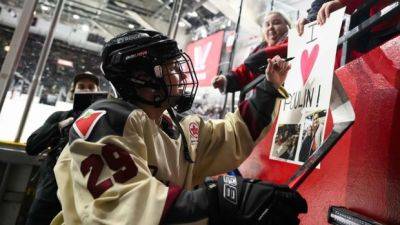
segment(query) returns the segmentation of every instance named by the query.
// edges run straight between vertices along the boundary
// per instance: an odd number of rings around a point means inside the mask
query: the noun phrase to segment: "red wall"
[[[354,124],[321,163],[321,168],[314,171],[298,190],[307,200],[309,207],[309,212],[301,217],[302,225],[326,224],[328,209],[330,205],[344,206],[350,209],[386,224],[400,224],[400,80],[400,36],[340,68],[335,72],[347,92],[356,113],[356,120]],[[268,135],[255,149],[252,156],[239,168],[245,177],[255,177],[284,184],[299,166],[268,159],[274,131],[271,130]],[[328,118],[328,132],[332,127],[332,119]]]

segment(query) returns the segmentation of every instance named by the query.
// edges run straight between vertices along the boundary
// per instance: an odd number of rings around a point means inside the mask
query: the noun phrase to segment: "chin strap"
[[[192,160],[190,155],[188,146],[186,138],[178,120],[174,112],[170,106],[167,110],[172,119],[176,126],[178,130],[182,137],[182,139],[184,150],[184,156],[186,160],[190,163],[194,163],[194,161]]]

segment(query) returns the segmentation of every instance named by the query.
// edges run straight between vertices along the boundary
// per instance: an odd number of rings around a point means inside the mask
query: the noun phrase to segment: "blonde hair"
[[[289,30],[291,28],[291,24],[289,19],[282,13],[278,11],[272,11],[268,13],[264,16],[264,17],[262,21],[262,26],[264,29],[265,23],[265,22],[268,16],[275,14],[280,16],[284,21],[285,23],[288,27]]]
[[[289,19],[282,13],[277,11],[272,11],[268,13],[263,17],[261,28],[261,36],[263,41],[266,41],[265,38],[264,34],[265,30],[265,22],[268,16],[275,14],[280,16],[283,20],[286,25],[288,30],[292,27],[291,26]],[[284,34],[285,38],[287,35],[287,31],[285,36]]]

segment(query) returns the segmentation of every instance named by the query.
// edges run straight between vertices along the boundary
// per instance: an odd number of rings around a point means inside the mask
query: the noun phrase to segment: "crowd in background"
[[[71,84],[76,73],[87,71],[91,71],[96,74],[102,74],[99,67],[101,60],[101,58],[98,53],[72,46],[65,42],[54,39],[40,83],[41,87],[40,89],[41,98],[45,99],[49,95],[56,96],[58,100],[66,101],[66,96],[71,88]],[[45,37],[30,33],[16,71],[21,76],[14,76],[14,82],[11,83],[10,90],[14,91],[17,90],[25,94],[28,92],[29,84],[32,81],[35,71],[45,39]],[[9,46],[14,30],[8,27],[0,26],[0,63],[2,64],[5,58],[7,52],[4,46]],[[107,90],[107,84],[102,80],[101,85],[101,90]],[[60,64],[58,60],[63,60],[71,65]],[[20,82],[22,78],[25,82]],[[47,103],[44,99],[43,103]]]

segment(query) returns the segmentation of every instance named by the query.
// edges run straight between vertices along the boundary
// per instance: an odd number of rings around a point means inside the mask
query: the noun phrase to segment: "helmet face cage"
[[[185,52],[180,52],[178,56],[175,59],[169,60],[162,66],[163,70],[162,72],[167,89],[168,97],[168,104],[174,108],[178,112],[183,112],[190,109],[192,105],[195,96],[198,88],[198,80],[196,75],[194,71],[193,65],[189,56]]]
[[[113,81],[115,77],[119,81],[115,85],[123,98],[135,102],[137,101],[159,107],[166,103],[177,111],[182,112],[190,109],[196,93],[198,85],[198,81],[190,58],[178,48],[175,41],[167,39],[151,42],[138,46],[132,46],[128,45],[122,48],[116,49],[108,54],[109,63],[102,66],[107,78]],[[138,88],[150,88],[157,92],[152,100],[144,98],[137,93]]]

